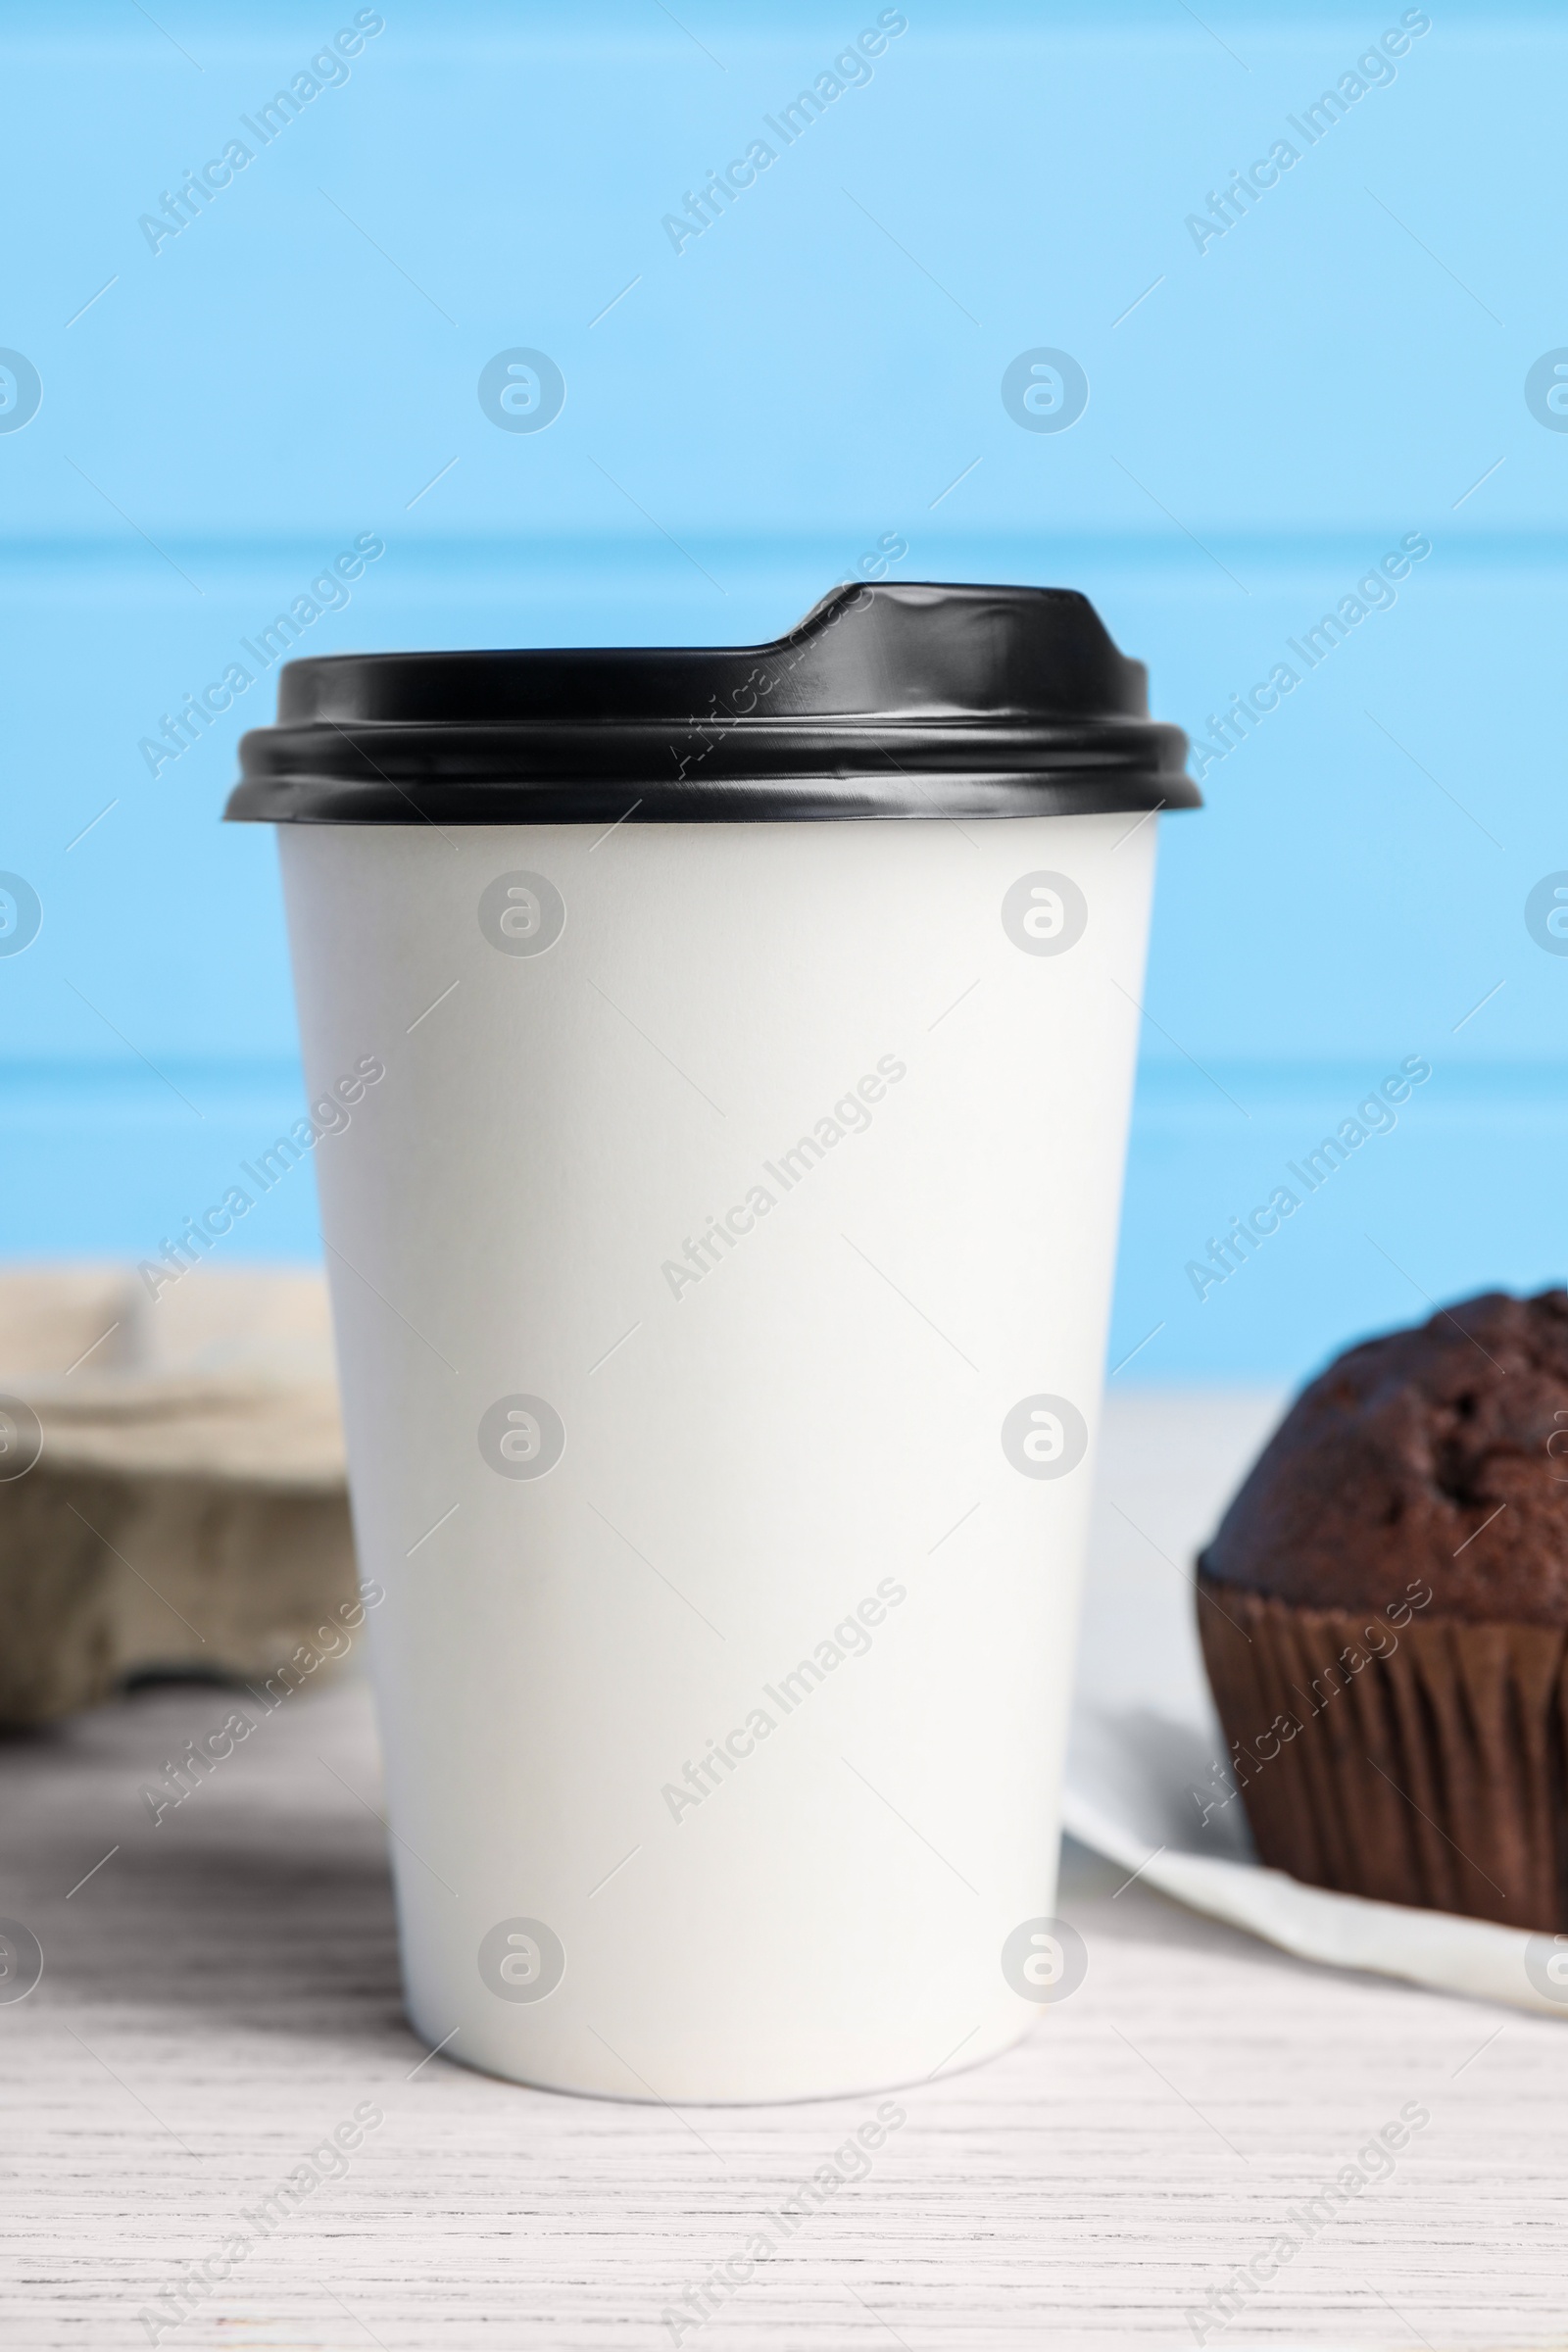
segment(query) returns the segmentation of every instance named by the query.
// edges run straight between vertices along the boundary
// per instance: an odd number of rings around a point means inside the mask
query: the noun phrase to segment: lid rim
[[[1185,774],[1050,775],[1020,771],[943,773],[935,790],[910,789],[911,778],[895,775],[879,790],[866,789],[875,779],[825,774],[713,779],[698,785],[649,784],[628,808],[635,781],[604,778],[467,780],[378,787],[307,775],[273,776],[236,786],[224,813],[228,822],[477,826],[590,823],[744,823],[781,821],[928,821],[1179,811],[1202,807],[1201,796]]]

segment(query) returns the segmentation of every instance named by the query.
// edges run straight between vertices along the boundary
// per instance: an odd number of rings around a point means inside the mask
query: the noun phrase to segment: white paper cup
[[[458,2060],[531,2084],[619,2098],[733,2102],[837,2095],[927,2079],[1002,2049],[1082,1980],[1083,1945],[1054,1915],[1058,1803],[1157,824],[1124,812],[922,821],[281,825],[289,922],[311,1097],[345,1100],[351,1120],[316,1152],[363,1575],[385,1593],[369,1620],[409,2010],[417,2033]]]

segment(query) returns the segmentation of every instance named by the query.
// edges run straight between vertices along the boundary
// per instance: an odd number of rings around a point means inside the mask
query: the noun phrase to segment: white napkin
[[[1313,1961],[1387,1974],[1568,2019],[1568,1981],[1557,1998],[1543,1988],[1542,1938],[1492,1923],[1333,1893],[1257,1865],[1204,1676],[1196,1629],[1192,1562],[1286,1402],[1276,1393],[1187,1390],[1114,1393],[1107,1401],[1063,1810],[1066,1831],[1145,1883],[1189,1905]]]

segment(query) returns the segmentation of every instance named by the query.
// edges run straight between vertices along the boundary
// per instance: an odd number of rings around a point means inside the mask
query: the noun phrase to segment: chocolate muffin
[[[1398,1903],[1463,1913],[1533,1931],[1568,1932],[1568,1290],[1523,1299],[1492,1292],[1347,1351],[1301,1393],[1258,1459],[1200,1561],[1199,1621],[1207,1671],[1261,1861],[1312,1884]]]

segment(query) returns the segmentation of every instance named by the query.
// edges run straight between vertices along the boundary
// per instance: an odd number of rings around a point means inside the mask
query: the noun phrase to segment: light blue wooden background
[[[270,677],[154,780],[136,747],[360,532],[387,546],[309,648],[770,637],[889,531],[909,542],[900,573],[1080,585],[1152,672],[1155,708],[1198,733],[1408,531],[1434,552],[1206,781],[1208,812],[1166,825],[1112,1361],[1160,1325],[1122,1378],[1298,1373],[1346,1338],[1474,1287],[1561,1276],[1567,964],[1526,930],[1529,890],[1568,862],[1562,778],[1566,434],[1530,411],[1526,372],[1568,339],[1559,199],[1567,26],[1544,13],[1439,6],[1396,67],[1309,147],[1287,124],[1414,11],[1102,6],[909,0],[906,30],[714,225],[677,255],[660,221],[879,16],[878,8],[753,5],[385,6],[384,30],[156,255],[137,222],[356,16],[355,9],[82,3],[51,22],[29,6],[1,9],[8,242],[0,335],[43,379],[38,414],[0,441],[9,561],[0,587],[0,859],[40,893],[42,933],[0,966],[5,1140],[0,1245],[8,1253],[146,1254],[295,1111],[299,1080],[270,836],[218,825],[238,729],[270,715]],[[1433,1079],[1242,1273],[1199,1303],[1183,1265],[1404,1055],[1420,1053]],[[566,407],[547,432],[498,431],[475,398],[484,362],[515,345],[542,347],[565,373]],[[1063,433],[1021,431],[999,396],[1007,362],[1033,346],[1066,348],[1089,374],[1088,412]],[[1201,254],[1185,219],[1282,137],[1301,160]],[[246,1220],[247,1250],[314,1255],[315,1204],[304,1179]]]

